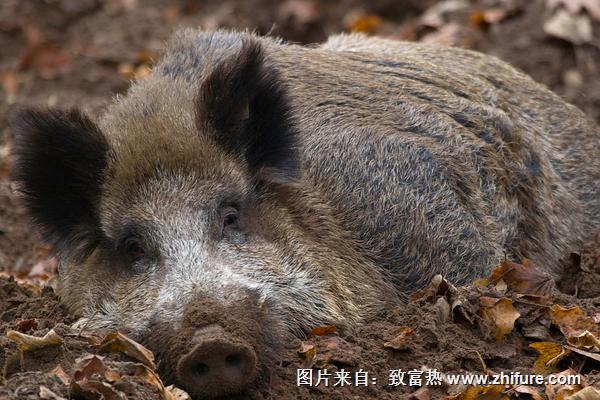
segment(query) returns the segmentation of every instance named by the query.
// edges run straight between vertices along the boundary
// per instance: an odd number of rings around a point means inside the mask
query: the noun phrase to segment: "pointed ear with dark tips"
[[[286,88],[276,68],[268,63],[261,45],[257,40],[245,39],[239,52],[219,64],[215,68],[203,82],[196,100],[196,124],[198,129],[213,136],[224,149],[243,158],[252,172],[266,171],[283,179],[294,179],[299,172],[299,164],[296,135]]]
[[[94,245],[98,238],[99,225],[98,204],[100,198],[102,175],[107,163],[108,142],[95,123],[79,111],[35,110],[21,111],[16,117],[13,125],[15,162],[13,170],[13,178],[22,194],[25,205],[33,221],[39,226],[44,239],[53,245],[58,252],[82,250]]]

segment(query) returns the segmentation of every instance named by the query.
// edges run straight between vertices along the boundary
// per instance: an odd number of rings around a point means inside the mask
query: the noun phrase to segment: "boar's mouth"
[[[265,383],[268,372],[274,364],[275,356],[281,346],[283,336],[278,324],[269,317],[264,307],[260,309],[255,300],[249,298],[233,304],[223,305],[216,301],[206,299],[193,302],[185,311],[182,326],[176,330],[171,322],[152,322],[142,340],[152,349],[159,361],[159,372],[167,383],[175,384],[185,390],[195,399],[212,399],[242,394],[249,390],[259,387]]]

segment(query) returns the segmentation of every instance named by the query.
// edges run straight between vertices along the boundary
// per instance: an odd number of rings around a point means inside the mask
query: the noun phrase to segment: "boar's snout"
[[[257,372],[257,356],[251,345],[243,340],[226,333],[220,325],[212,325],[200,329],[195,333],[192,350],[182,356],[177,367],[177,375],[178,381],[185,385],[187,390],[196,397],[207,398],[213,398],[235,394],[244,390],[247,385],[255,379]]]
[[[181,320],[164,318],[171,313],[164,312],[155,316],[144,332],[140,332],[140,340],[153,350],[159,362],[159,371],[167,383],[172,383],[185,390],[195,399],[208,399],[237,397],[242,396],[249,390],[260,387],[266,384],[269,371],[274,365],[283,344],[288,342],[289,336],[284,329],[276,309],[254,291],[224,286],[222,291],[231,295],[230,297],[217,298],[199,293],[187,301]]]

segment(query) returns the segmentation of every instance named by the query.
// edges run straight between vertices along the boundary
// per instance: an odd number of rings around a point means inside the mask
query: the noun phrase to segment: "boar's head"
[[[278,70],[268,63],[259,42],[245,38],[236,52],[204,71],[196,84],[185,77],[156,74],[131,89],[128,95],[111,107],[98,125],[79,111],[31,110],[20,112],[15,123],[15,178],[23,195],[25,204],[46,241],[52,244],[61,258],[59,295],[64,303],[90,328],[120,329],[149,345],[159,355],[163,376],[202,399],[238,393],[259,379],[278,348],[311,328],[322,324],[352,325],[381,305],[382,289],[372,290],[354,275],[351,265],[360,259],[347,244],[347,239],[325,206],[302,186],[295,124],[286,89]]]

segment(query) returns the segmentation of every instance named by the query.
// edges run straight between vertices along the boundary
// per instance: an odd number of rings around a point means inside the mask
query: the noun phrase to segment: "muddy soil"
[[[162,45],[174,28],[182,26],[250,29],[300,43],[316,43],[337,32],[355,30],[394,38],[452,44],[491,53],[515,65],[581,108],[594,120],[600,121],[600,22],[588,17],[594,37],[581,43],[548,35],[542,27],[555,13],[544,0],[481,0],[462,2],[371,0],[345,0],[334,2],[310,0],[180,1],[148,0],[3,0],[0,5],[0,270],[20,281],[2,278],[0,285],[0,399],[85,398],[119,398],[121,392],[131,399],[169,399],[167,392],[137,360],[120,353],[104,352],[97,345],[98,334],[68,327],[75,321],[59,305],[49,284],[56,273],[56,261],[48,259],[49,249],[39,242],[18,203],[17,195],[8,180],[11,158],[9,121],[21,106],[81,107],[96,117],[115,94],[126,92],[130,79],[142,79],[160,53]],[[391,311],[349,336],[319,335],[292,343],[266,383],[246,396],[257,399],[314,398],[439,398],[465,389],[445,384],[415,393],[417,386],[389,385],[389,370],[435,369],[445,373],[518,371],[531,372],[538,355],[528,344],[539,340],[565,343],[561,332],[549,323],[548,304],[579,305],[590,317],[600,313],[600,243],[592,238],[589,245],[565,265],[565,276],[542,308],[515,302],[520,315],[513,332],[498,342],[481,322],[481,297],[498,297],[497,288],[470,285],[451,295],[462,304],[448,315],[439,307],[439,296],[411,301],[407,306]],[[368,386],[333,385],[305,386],[297,386],[297,368],[313,368],[314,376],[325,369],[332,374],[341,371],[370,373]],[[16,343],[3,335],[12,329],[42,337],[53,328],[63,344],[25,353],[21,362]],[[600,363],[575,352],[553,367],[558,372],[570,367],[584,375],[589,385],[596,385]],[[103,382],[91,389],[77,384],[83,365],[89,365],[91,354],[98,354],[97,371],[87,379]],[[401,326],[413,330],[406,345],[397,350],[383,345],[393,340]],[[440,13],[431,11],[439,3],[463,4]]]
[[[453,385],[443,380],[440,385],[409,385],[408,374],[405,380],[406,385],[396,385],[390,375],[390,370],[414,371],[435,370],[448,374],[496,374],[503,372],[533,373],[538,353],[528,345],[537,342],[565,343],[562,333],[550,324],[549,305],[578,306],[588,315],[597,315],[600,311],[600,285],[587,285],[589,279],[596,279],[600,271],[600,242],[591,241],[582,252],[580,260],[570,265],[569,278],[563,279],[561,289],[567,291],[578,290],[577,296],[554,289],[544,302],[524,301],[519,295],[493,285],[473,284],[446,292],[414,298],[405,306],[390,310],[374,321],[350,334],[340,335],[325,329],[290,345],[280,356],[280,360],[264,383],[240,397],[254,399],[310,399],[324,397],[334,399],[383,399],[440,398],[465,391],[465,385]],[[41,391],[49,391],[64,398],[99,398],[93,390],[83,390],[75,384],[82,369],[82,360],[98,354],[106,369],[118,374],[119,380],[110,380],[106,372],[90,374],[89,380],[103,382],[113,390],[124,393],[131,399],[165,399],[160,386],[143,374],[139,360],[121,353],[105,352],[97,344],[102,333],[70,328],[74,320],[61,307],[51,288],[47,287],[37,293],[25,288],[12,279],[1,278],[0,286],[0,332],[17,330],[42,338],[51,328],[63,339],[62,344],[25,352],[21,363],[17,345],[6,337],[0,335],[0,365],[4,366],[5,385],[0,387],[0,398],[19,399],[39,399]],[[501,340],[496,340],[482,317],[482,298],[512,298],[516,309],[520,315],[513,330]],[[579,354],[573,354],[556,364],[554,370],[561,371],[570,368],[585,377],[587,385],[600,388],[599,362]],[[401,329],[411,329],[405,343],[394,347],[390,345]],[[312,385],[298,378],[298,370],[313,370]],[[346,385],[335,385],[336,380],[344,370],[350,374]],[[440,306],[440,299],[446,299],[455,308],[449,312]],[[368,372],[368,385],[359,384],[363,372]],[[322,382],[316,385],[319,374]]]

